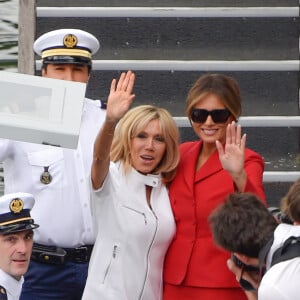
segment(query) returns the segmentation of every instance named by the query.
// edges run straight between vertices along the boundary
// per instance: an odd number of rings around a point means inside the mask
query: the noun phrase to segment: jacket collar
[[[195,167],[196,169],[197,160],[203,144],[202,140],[194,143],[188,147],[186,151],[180,154],[184,157],[183,160],[185,166],[184,169],[184,177],[188,178],[189,183],[192,175],[194,177],[192,182],[196,182],[204,179],[216,173],[223,169],[221,163],[219,159],[218,151],[216,149],[200,169],[196,172]],[[195,172],[190,172],[193,170]]]
[[[5,288],[7,292],[17,298],[20,294],[21,293],[22,285],[24,280],[23,275],[20,280],[16,280],[16,279],[5,272],[1,269],[0,270],[0,279],[1,285]]]

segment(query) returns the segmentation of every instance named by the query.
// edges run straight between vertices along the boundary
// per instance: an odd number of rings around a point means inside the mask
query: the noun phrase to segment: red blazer
[[[223,202],[226,196],[235,191],[235,186],[231,177],[228,172],[223,169],[220,162],[217,149],[199,170],[195,174],[195,168],[199,152],[202,146],[202,141],[188,142],[180,145],[181,158],[177,174],[170,187],[170,199],[176,223],[176,234],[169,248],[165,259],[164,276],[165,282],[176,285],[180,284],[199,287],[208,287],[212,288],[221,287],[237,287],[238,285],[234,276],[227,268],[226,261],[230,255],[229,253],[216,247],[213,242],[212,236],[207,218],[214,208],[218,205]],[[260,155],[249,149],[245,150],[245,170],[247,174],[247,183],[244,191],[254,193],[258,196],[265,202],[265,197],[263,187],[262,179],[264,167],[264,162]]]

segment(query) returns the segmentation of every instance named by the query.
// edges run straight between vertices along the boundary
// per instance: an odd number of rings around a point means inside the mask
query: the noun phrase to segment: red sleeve
[[[264,191],[263,182],[264,162],[261,156],[257,153],[249,149],[246,149],[245,156],[245,169],[247,176],[247,182],[245,187],[244,192],[248,192],[256,194],[262,201],[266,203],[266,199]]]

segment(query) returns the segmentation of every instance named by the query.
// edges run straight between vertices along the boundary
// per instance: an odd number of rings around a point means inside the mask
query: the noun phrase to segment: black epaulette
[[[7,298],[7,294],[6,289],[2,286],[0,284],[0,300],[5,300],[9,299]]]

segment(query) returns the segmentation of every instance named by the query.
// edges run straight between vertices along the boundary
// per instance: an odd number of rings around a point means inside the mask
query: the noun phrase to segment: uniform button
[[[84,207],[87,207],[88,206],[87,203],[84,203]]]
[[[91,229],[89,228],[86,230],[89,232],[91,232]]]
[[[157,186],[157,182],[155,181],[153,181],[153,186]]]
[[[80,182],[83,183],[85,181],[82,179],[80,179]]]

